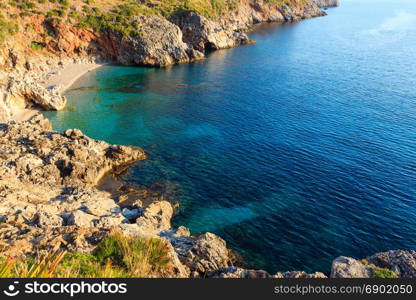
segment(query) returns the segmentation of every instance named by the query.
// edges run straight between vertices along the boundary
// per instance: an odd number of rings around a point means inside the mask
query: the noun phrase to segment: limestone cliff
[[[184,6],[174,6],[166,12],[161,8],[157,10],[143,10],[156,4],[144,2],[140,7],[124,4],[115,5],[104,13],[98,2],[96,7],[79,9],[76,5],[78,0],[74,0],[74,6],[69,6],[67,14],[64,10],[61,17],[54,15],[58,10],[47,11],[47,7],[41,6],[45,11],[26,11],[10,7],[10,12],[2,12],[10,18],[19,13],[23,25],[11,38],[3,41],[5,46],[0,52],[2,56],[0,63],[4,68],[15,67],[43,71],[41,65],[47,65],[51,57],[87,57],[120,63],[161,67],[203,58],[205,49],[219,49],[233,47],[250,41],[245,33],[253,24],[261,22],[291,22],[313,17],[326,15],[319,7],[335,5],[336,0],[292,0],[286,1],[272,0],[245,0],[231,1],[221,0],[228,6],[220,11],[207,12],[201,9],[191,9]]]

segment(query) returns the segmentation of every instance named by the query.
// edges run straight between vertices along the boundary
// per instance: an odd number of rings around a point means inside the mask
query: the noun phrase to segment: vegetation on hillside
[[[14,22],[6,20],[3,14],[1,12],[0,14],[0,42],[1,42],[7,38],[7,37],[15,34],[18,30],[18,25]]]
[[[22,24],[23,18],[38,15],[42,15],[50,19],[56,19],[73,24],[79,27],[85,27],[100,31],[109,30],[132,36],[139,34],[135,18],[140,15],[153,14],[166,17],[172,14],[193,11],[210,18],[216,18],[236,8],[240,0],[6,0],[0,6],[0,25],[0,42],[10,36],[16,33],[19,28],[16,23]],[[301,3],[310,0],[265,0],[281,6],[289,6],[297,3]]]
[[[168,276],[171,266],[166,243],[163,240],[154,238],[145,240],[137,238],[126,237],[119,233],[114,233],[103,240],[92,254],[85,254],[77,252],[73,253],[69,253],[64,251],[59,251],[45,255],[39,255],[34,258],[28,258],[20,260],[10,258],[0,257],[0,278],[131,278],[164,277]]]

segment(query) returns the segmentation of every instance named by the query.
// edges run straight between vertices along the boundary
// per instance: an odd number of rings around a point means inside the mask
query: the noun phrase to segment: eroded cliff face
[[[42,52],[27,48],[27,42],[17,46],[13,41],[9,41],[1,52],[3,60],[0,64],[6,67],[11,67],[36,70],[44,68],[43,63],[47,64],[50,55],[62,57],[87,57],[126,64],[153,66],[161,67],[173,64],[187,62],[203,58],[205,49],[220,49],[232,47],[249,42],[246,32],[253,24],[263,22],[289,22],[326,15],[318,8],[331,5],[336,0],[292,0],[290,5],[277,5],[265,0],[240,0],[235,8],[221,16],[209,18],[191,11],[176,11],[166,18],[154,15],[139,15],[132,18],[131,22],[136,30],[135,34],[122,34],[114,30],[95,30],[91,28],[80,27],[73,23],[43,16],[29,17],[28,21],[31,25],[31,29],[26,32],[21,32],[15,36],[16,41],[33,41],[42,47]]]
[[[294,1],[292,6],[279,6],[267,1],[258,0],[260,1],[241,1],[238,9],[220,19],[209,19],[197,14],[193,12],[187,12],[170,16],[169,20],[180,28],[183,33],[183,40],[195,49],[199,51],[225,49],[252,42],[246,34],[253,24],[265,22],[292,22],[314,17],[325,15],[313,1],[306,5],[301,1]]]
[[[285,5],[279,6],[270,2],[261,0],[241,0],[236,8],[223,16],[216,18],[207,18],[200,14],[190,11],[176,12],[166,18],[153,15],[139,16],[135,17],[133,21],[137,30],[137,34],[133,36],[125,35],[112,31],[95,32],[84,29],[73,28],[69,25],[60,24],[55,21],[49,23],[56,37],[56,42],[47,45],[49,50],[69,54],[93,55],[102,60],[112,61],[127,65],[141,65],[153,67],[164,67],[174,64],[188,62],[204,58],[204,50],[214,50],[234,47],[251,42],[245,32],[254,24],[262,22],[290,22],[326,15],[313,0],[306,3],[301,0],[293,0],[293,4],[289,6]],[[320,0],[325,2],[330,0]]]

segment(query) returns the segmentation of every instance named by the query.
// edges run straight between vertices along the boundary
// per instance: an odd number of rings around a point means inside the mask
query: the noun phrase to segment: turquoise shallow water
[[[158,181],[169,190],[169,196],[181,202],[180,214],[175,218],[175,224],[188,226],[193,233],[212,231],[226,239],[230,246],[240,251],[254,268],[264,268],[270,271],[287,270],[328,271],[333,258],[339,255],[362,257],[380,251],[399,248],[416,249],[416,74],[416,6],[413,1],[345,0],[339,8],[328,10],[329,16],[287,25],[262,25],[252,35],[258,44],[213,53],[204,61],[161,70],[129,67],[109,66],[98,69],[81,78],[67,94],[72,110],[46,113],[57,130],[76,127],[93,137],[113,143],[140,145],[149,153],[150,159],[135,165],[125,177],[131,184],[144,187]]]

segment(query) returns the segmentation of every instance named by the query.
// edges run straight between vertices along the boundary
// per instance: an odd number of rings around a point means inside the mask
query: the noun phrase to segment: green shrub
[[[56,17],[60,18],[61,17],[65,16],[65,11],[58,9],[57,9],[47,12],[46,16],[49,18]]]
[[[398,278],[397,274],[394,272],[388,269],[384,268],[380,268],[372,265],[371,277],[374,278]]]
[[[43,44],[38,42],[32,41],[29,46],[34,50],[38,50],[38,51],[43,49],[46,46]]]
[[[11,21],[7,21],[1,13],[0,16],[0,42],[2,42],[10,36],[11,36],[17,33],[19,28],[17,24]]]
[[[78,12],[76,11],[72,11],[67,15],[71,18],[76,19],[78,15]]]
[[[69,1],[67,0],[59,0],[59,3],[63,6],[65,7],[69,6]]]

